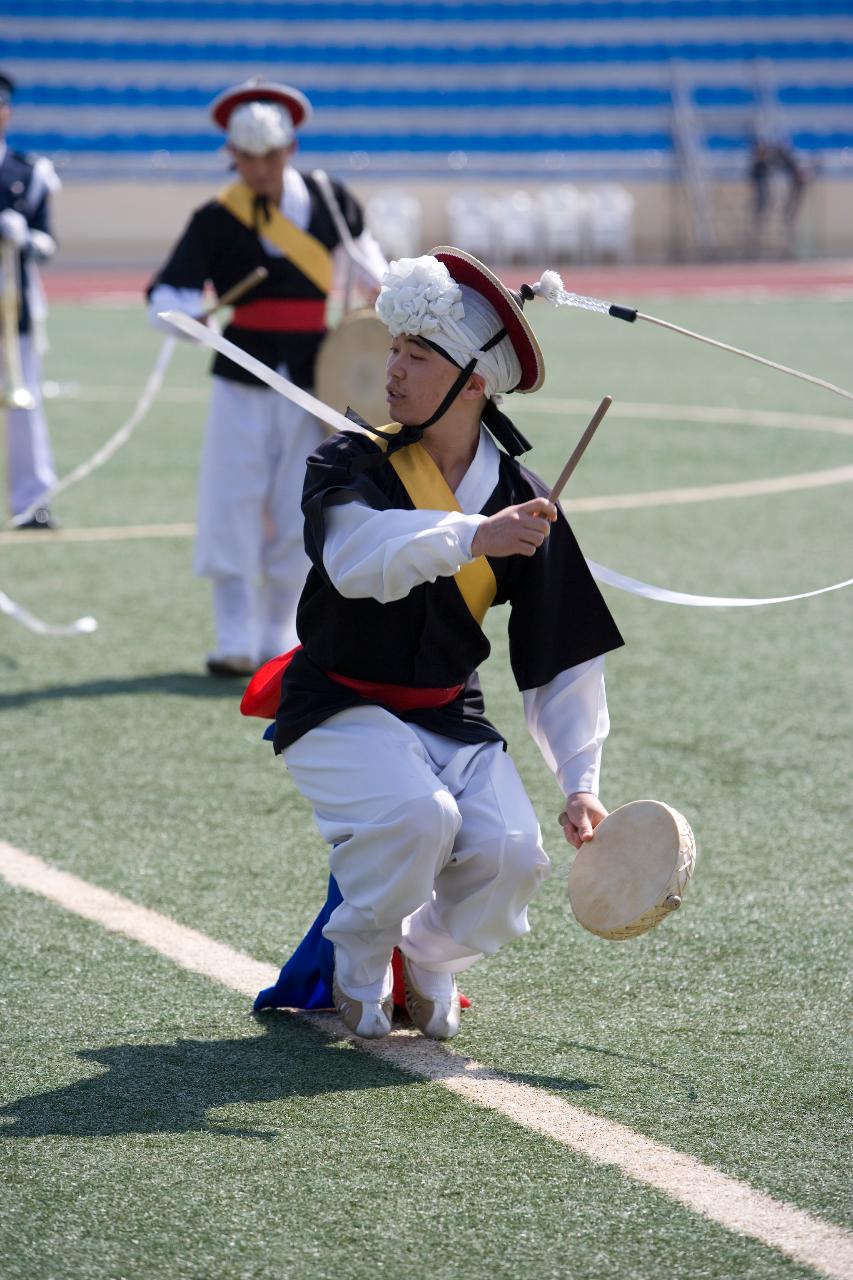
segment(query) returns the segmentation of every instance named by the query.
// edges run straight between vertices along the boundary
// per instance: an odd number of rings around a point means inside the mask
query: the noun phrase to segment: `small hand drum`
[[[581,846],[570,869],[568,888],[571,909],[580,924],[590,932],[607,939],[622,940],[637,936],[658,925],[665,917],[680,906],[694,871],[697,850],[692,830],[683,815],[662,802],[639,799],[614,810],[596,827],[593,838]]]
[[[389,410],[385,392],[386,377],[385,370],[391,340],[388,330],[371,308],[354,310],[346,315],[338,327],[327,334],[319,350],[315,371],[315,389],[317,397],[342,413],[350,406],[371,425],[382,425],[388,421]]]

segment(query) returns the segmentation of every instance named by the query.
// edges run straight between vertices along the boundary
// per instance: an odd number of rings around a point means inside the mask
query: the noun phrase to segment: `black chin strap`
[[[500,410],[493,400],[489,399],[482,416],[483,423],[511,457],[517,457],[531,449],[532,445],[518,429],[509,417]]]

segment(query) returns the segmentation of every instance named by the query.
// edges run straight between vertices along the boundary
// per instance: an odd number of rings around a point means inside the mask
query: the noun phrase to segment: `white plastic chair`
[[[634,198],[628,190],[618,184],[601,184],[590,189],[587,194],[590,214],[590,243],[592,254],[598,258],[611,258],[621,261],[628,261],[633,257],[634,241]]]
[[[448,198],[446,206],[449,244],[456,246],[487,262],[495,260],[495,238],[490,197],[482,191],[470,190],[455,193]]]
[[[548,262],[578,261],[588,256],[590,236],[590,211],[589,202],[584,192],[572,184],[557,183],[544,185],[538,193],[539,216],[542,230],[542,247]]]
[[[376,192],[367,200],[365,206],[366,223],[388,259],[416,256],[422,252],[422,211],[420,201],[410,193],[392,191]]]
[[[537,204],[530,192],[520,189],[495,198],[492,203],[492,215],[495,231],[496,251],[499,261],[528,263],[541,258],[541,238],[539,214]]]

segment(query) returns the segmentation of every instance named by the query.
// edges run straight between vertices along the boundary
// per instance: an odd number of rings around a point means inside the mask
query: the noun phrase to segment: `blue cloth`
[[[334,910],[343,900],[335,878],[330,875],[326,902],[297,949],[282,968],[277,983],[259,993],[253,1007],[255,1012],[266,1009],[283,1007],[311,1010],[333,1008],[332,988],[334,951],[333,944],[323,937],[322,930]]]

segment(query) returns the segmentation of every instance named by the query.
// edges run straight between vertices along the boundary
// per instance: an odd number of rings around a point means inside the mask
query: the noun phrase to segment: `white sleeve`
[[[356,274],[356,281],[364,287],[378,288],[383,277],[389,269],[389,265],[378,242],[371,231],[366,227],[354,242],[365,267],[370,270],[370,275],[364,270],[358,270]]]
[[[204,295],[201,289],[178,288],[162,283],[155,286],[151,293],[148,304],[149,320],[153,327],[173,337],[187,337],[167,323],[159,319],[158,313],[169,310],[177,310],[197,318],[204,310]]]
[[[346,598],[371,598],[385,604],[402,599],[416,586],[440,577],[454,575],[462,565],[472,560],[471,545],[476,530],[485,517],[458,512],[390,510],[376,511],[361,503],[351,502],[326,508],[323,564],[334,587]]]
[[[566,796],[579,792],[598,793],[602,746],[610,727],[604,680],[604,659],[603,655],[563,671],[546,685],[523,692],[524,711],[528,729]]]
[[[336,273],[339,279],[346,279],[347,273],[351,272],[352,283],[358,288],[371,294],[378,290],[382,279],[388,270],[388,264],[376,239],[369,230],[365,229],[358,238],[351,238],[351,248],[344,243],[339,244],[334,251]]]

